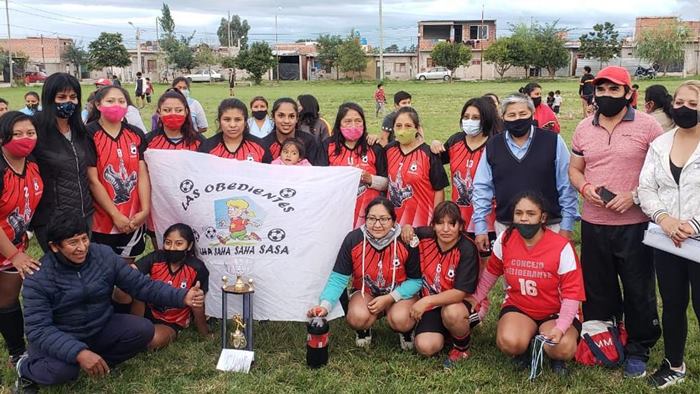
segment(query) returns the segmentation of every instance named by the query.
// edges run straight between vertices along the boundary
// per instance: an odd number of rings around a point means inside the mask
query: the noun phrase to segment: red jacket
[[[561,132],[560,131],[560,126],[558,120],[556,116],[552,110],[548,105],[541,104],[535,108],[534,118],[537,122],[538,128],[545,128],[544,125],[551,121],[555,122],[552,127],[547,129],[557,133]]]

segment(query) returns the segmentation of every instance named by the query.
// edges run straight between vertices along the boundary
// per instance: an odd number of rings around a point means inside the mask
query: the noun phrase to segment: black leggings
[[[673,367],[680,367],[683,363],[687,332],[687,309],[690,297],[690,288],[692,288],[692,303],[696,316],[700,321],[700,264],[659,250],[654,249],[654,258],[659,290],[662,301],[662,321],[665,355]]]

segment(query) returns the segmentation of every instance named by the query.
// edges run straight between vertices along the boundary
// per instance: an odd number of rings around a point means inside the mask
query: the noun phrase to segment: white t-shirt
[[[208,122],[206,118],[206,115],[202,106],[197,100],[190,97],[187,98],[188,105],[190,108],[192,120],[195,127],[198,130],[205,128],[208,128]]]
[[[563,100],[561,96],[559,95],[555,95],[554,98],[553,106],[561,106]]]

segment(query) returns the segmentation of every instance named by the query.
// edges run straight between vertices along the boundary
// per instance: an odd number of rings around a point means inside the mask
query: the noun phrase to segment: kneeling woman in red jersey
[[[148,145],[148,149],[185,150],[196,151],[204,140],[200,133],[195,128],[193,124],[186,98],[177,89],[169,89],[160,97],[157,103],[157,113],[158,117],[155,129],[147,134],[146,138]]]
[[[448,186],[449,182],[442,163],[439,157],[430,151],[430,147],[419,137],[420,123],[418,115],[411,106],[398,109],[394,124],[394,129],[397,140],[386,146],[389,182],[387,195],[396,209],[398,223],[402,225],[408,224],[414,227],[426,226],[430,223],[434,207],[444,200],[444,188]]]
[[[237,99],[225,99],[219,104],[217,118],[219,125],[219,129],[216,134],[205,141],[200,147],[199,152],[207,153],[224,158],[270,163],[272,159],[269,155],[261,139],[254,136],[249,132],[248,119],[248,111],[244,103]]]
[[[430,227],[420,227],[414,230],[409,226],[405,226],[402,235],[404,240],[417,236],[419,240],[420,263],[422,275],[421,298],[411,307],[411,315],[417,322],[415,333],[415,346],[418,353],[427,356],[435,355],[443,349],[446,335],[451,337],[452,348],[444,365],[448,368],[458,361],[469,357],[470,328],[469,317],[472,307],[464,301],[466,295],[475,293],[479,272],[479,259],[476,245],[463,234],[465,222],[456,203],[449,201],[443,201],[436,207]]]
[[[0,163],[0,331],[10,356],[10,362],[14,365],[25,350],[23,315],[19,300],[19,295],[23,280],[26,275],[31,275],[40,268],[40,262],[26,254],[28,244],[27,229],[41,198],[44,188],[37,164],[28,157],[34,148],[37,141],[35,122],[32,117],[17,111],[5,113],[0,121],[0,139],[2,143]]]
[[[544,351],[552,361],[552,369],[557,373],[566,374],[564,361],[574,358],[582,323],[576,317],[580,302],[585,300],[582,271],[576,254],[568,239],[546,228],[546,216],[544,200],[537,193],[525,192],[514,199],[513,223],[508,230],[502,233],[495,242],[489,262],[480,279],[474,301],[479,302],[485,298],[499,276],[504,276],[506,294],[500,314],[497,331],[497,345],[504,353],[515,358],[516,363],[522,366],[525,359],[529,360],[527,350],[531,340],[537,334],[543,335],[549,343],[544,345]]]
[[[396,221],[395,211],[389,200],[383,197],[378,197],[369,203],[365,212],[366,220],[364,225],[352,231],[345,237],[332,272],[324,289],[320,296],[320,304],[308,310],[308,317],[325,316],[335,305],[346,288],[348,281],[352,279],[353,292],[350,298],[346,319],[351,328],[357,331],[356,346],[369,347],[372,338],[370,329],[377,319],[385,312],[390,327],[399,334],[402,349],[407,350],[413,348],[411,332],[415,324],[409,313],[411,307],[416,301],[415,297],[421,286],[421,278],[417,250],[409,246],[400,239],[401,230]]]
[[[352,166],[363,170],[358,190],[355,211],[354,227],[356,228],[365,223],[363,214],[368,203],[378,196],[386,191],[388,185],[385,153],[381,147],[377,144],[370,146],[367,141],[367,129],[364,112],[358,104],[352,103],[344,103],[339,108],[332,134],[324,143],[322,159],[327,160],[327,164],[331,166]]]
[[[139,260],[136,264],[140,272],[150,276],[152,280],[164,282],[176,288],[187,289],[199,287],[206,293],[208,289],[209,272],[203,262],[196,257],[196,247],[194,233],[189,225],[178,223],[169,227],[165,232],[163,238],[163,250],[157,250]],[[204,306],[198,307],[170,308],[150,304],[146,305],[140,301],[135,301],[132,305],[132,313],[143,316],[151,320],[155,326],[155,335],[147,347],[153,351],[167,346],[175,340],[180,330],[188,327],[193,317],[195,325],[199,333],[204,336],[208,334]]]

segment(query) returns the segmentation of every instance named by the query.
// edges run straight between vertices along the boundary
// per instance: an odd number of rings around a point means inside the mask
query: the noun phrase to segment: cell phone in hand
[[[553,121],[549,121],[543,125],[543,128],[548,129],[553,129],[555,122]]]
[[[606,205],[612,200],[616,197],[616,194],[611,192],[606,188],[603,186],[596,189],[597,194],[599,195],[601,199]]]

